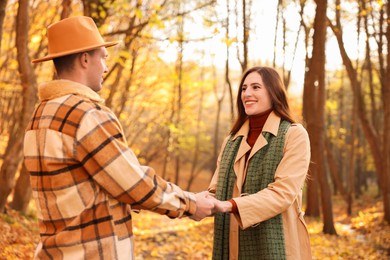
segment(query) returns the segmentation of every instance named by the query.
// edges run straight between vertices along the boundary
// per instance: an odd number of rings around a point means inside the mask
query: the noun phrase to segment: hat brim
[[[114,42],[106,42],[102,44],[95,45],[77,49],[69,51],[57,53],[50,54],[45,56],[44,57],[32,60],[32,63],[37,63],[54,59],[59,57],[66,56],[72,54],[84,52],[96,49],[102,47],[110,47],[118,44],[121,41],[116,41]]]

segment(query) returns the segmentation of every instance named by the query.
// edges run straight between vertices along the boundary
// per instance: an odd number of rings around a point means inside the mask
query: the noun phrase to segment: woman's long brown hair
[[[232,135],[236,134],[243,124],[247,120],[248,116],[245,112],[244,104],[241,99],[242,86],[246,78],[250,73],[254,72],[258,73],[261,77],[263,82],[269,93],[271,100],[272,108],[275,114],[285,120],[289,121],[290,123],[294,123],[295,121],[292,116],[287,99],[287,96],[285,86],[278,73],[275,69],[268,67],[264,67],[256,66],[247,70],[242,76],[238,90],[237,99],[236,103],[238,112],[238,117],[233,126],[230,132]]]

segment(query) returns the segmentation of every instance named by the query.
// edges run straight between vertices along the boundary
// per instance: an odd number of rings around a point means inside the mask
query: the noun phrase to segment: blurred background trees
[[[325,233],[334,234],[331,198],[332,194],[341,194],[349,214],[355,198],[364,193],[369,185],[377,186],[377,195],[384,199],[384,219],[390,222],[390,79],[390,54],[390,32],[387,21],[390,13],[388,1],[356,0],[301,1],[203,0],[196,1],[160,0],[139,1],[135,0],[77,0],[47,1],[9,0],[0,2],[0,211],[4,212],[8,206],[25,212],[30,200],[29,179],[22,162],[23,158],[22,150],[24,129],[37,101],[36,92],[39,83],[53,79],[55,75],[51,61],[32,66],[31,59],[46,55],[46,27],[53,22],[74,15],[92,16],[106,40],[122,40],[121,44],[109,49],[109,71],[101,94],[123,124],[128,143],[143,163],[153,166],[161,176],[187,189],[198,191],[206,189],[214,170],[221,143],[228,133],[234,118],[234,104],[240,75],[248,68],[255,65],[274,66],[283,77],[295,115],[302,120],[307,128],[312,142],[312,163],[306,189],[306,214],[323,218]]]

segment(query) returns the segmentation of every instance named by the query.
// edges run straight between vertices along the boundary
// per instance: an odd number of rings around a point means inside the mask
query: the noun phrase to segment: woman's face
[[[255,72],[251,72],[253,73],[248,74],[244,81],[243,85],[240,87],[242,88],[241,97],[245,110],[246,114],[250,116],[259,114],[268,110],[272,108],[272,104],[270,96],[268,91],[263,82],[262,78],[259,73]]]

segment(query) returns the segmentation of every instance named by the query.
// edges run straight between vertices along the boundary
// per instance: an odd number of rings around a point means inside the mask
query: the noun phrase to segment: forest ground
[[[313,259],[373,259],[377,260],[390,259],[390,225],[383,222],[383,207],[380,199],[374,199],[375,195],[369,192],[354,202],[352,216],[347,216],[346,211],[346,204],[337,196],[333,197],[334,221],[338,236],[326,235],[322,233],[321,218],[305,217],[310,235]],[[150,259],[211,259],[213,230],[213,218],[207,218],[199,222],[195,222],[189,219],[172,219],[142,210],[139,214],[133,214],[135,239],[135,254],[137,260]],[[32,259],[35,247],[39,239],[37,223],[34,209],[30,209],[29,214],[24,215],[12,210],[8,209],[8,214],[0,214],[0,260]]]

